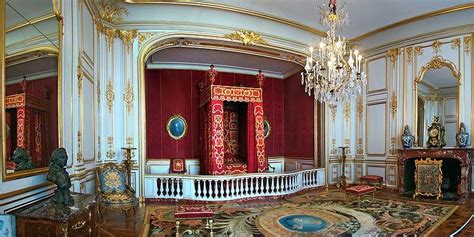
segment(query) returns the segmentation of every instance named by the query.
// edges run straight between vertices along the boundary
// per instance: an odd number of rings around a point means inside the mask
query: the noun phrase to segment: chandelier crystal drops
[[[321,20],[321,24],[328,26],[327,37],[323,38],[319,45],[318,49],[309,48],[310,56],[306,59],[305,71],[301,73],[301,79],[302,85],[305,85],[305,92],[309,95],[314,94],[314,98],[322,102],[327,102],[331,105],[336,105],[337,103],[346,101],[357,94],[361,94],[362,88],[366,83],[366,76],[362,69],[362,57],[357,50],[350,50],[347,53],[345,38],[336,35],[336,28],[344,25],[348,23],[348,14],[342,9],[336,9],[336,0],[330,0],[328,6],[323,5],[319,7]]]

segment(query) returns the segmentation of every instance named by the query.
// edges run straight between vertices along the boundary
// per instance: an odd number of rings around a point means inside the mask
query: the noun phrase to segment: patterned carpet
[[[452,205],[441,205],[422,202],[395,200],[389,200],[369,197],[363,200],[359,208],[356,199],[341,192],[311,192],[279,200],[243,202],[223,204],[217,204],[208,205],[214,212],[214,236],[408,236],[427,235],[454,212],[458,206]],[[175,206],[148,206],[146,218],[148,236],[175,236],[175,225],[174,214]],[[199,220],[187,220],[181,223],[180,230],[189,229],[203,229],[206,224]],[[204,232],[201,236],[207,236]]]

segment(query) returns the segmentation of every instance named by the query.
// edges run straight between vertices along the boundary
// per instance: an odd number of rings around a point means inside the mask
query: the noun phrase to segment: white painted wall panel
[[[373,91],[383,90],[387,88],[386,77],[386,59],[387,58],[383,57],[369,62],[368,65],[368,82],[367,86],[368,88],[368,93],[375,92]]]
[[[367,125],[366,123],[367,131],[367,153],[369,156],[380,155],[384,156],[386,153],[386,103],[382,103],[376,104],[367,105]]]
[[[385,179],[385,167],[375,166],[370,166],[370,164],[367,164],[367,175],[377,175],[383,177],[384,177],[384,181]]]
[[[83,50],[84,56],[86,56],[93,64],[94,60],[94,26],[93,19],[84,3],[82,9],[82,25],[82,38]]]
[[[84,106],[83,107],[83,147],[83,155],[85,161],[94,160],[95,154],[95,120],[94,115],[95,111],[94,106],[94,86],[92,82],[84,78],[83,81],[83,98],[82,98]]]

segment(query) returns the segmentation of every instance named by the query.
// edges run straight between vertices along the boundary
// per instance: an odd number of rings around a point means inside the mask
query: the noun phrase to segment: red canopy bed
[[[238,86],[232,86],[214,85],[217,73],[211,64],[211,69],[208,71],[205,82],[201,84],[200,108],[201,150],[201,173],[217,175],[264,172],[267,168],[268,162],[265,156],[264,129],[264,114],[262,89]],[[256,76],[260,86],[262,88],[264,77],[261,72]]]

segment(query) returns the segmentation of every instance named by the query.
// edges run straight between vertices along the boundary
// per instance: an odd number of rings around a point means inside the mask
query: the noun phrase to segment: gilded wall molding
[[[106,155],[106,156],[108,159],[112,159],[115,158],[116,153],[115,152],[113,148],[113,140],[114,140],[112,136],[108,136],[107,139],[108,149]]]
[[[363,155],[364,152],[363,147],[363,142],[362,138],[358,138],[358,142],[357,155]]]
[[[395,155],[397,154],[396,139],[395,137],[391,137],[390,142],[390,149],[389,151],[390,155]]]
[[[79,163],[83,161],[82,144],[82,136],[81,131],[78,131],[77,134],[77,144],[78,142],[77,149],[78,149],[77,156],[77,162]]]
[[[96,87],[97,85],[96,89],[97,88],[96,92],[97,96],[97,102],[100,107],[101,97],[101,87],[100,80],[97,80],[97,84]]]
[[[78,94],[80,98],[82,94],[82,85],[84,74],[82,68],[82,53],[79,53],[77,65],[77,76],[78,82],[77,80],[78,86]]]
[[[431,46],[433,49],[435,54],[439,54],[441,50],[441,46],[442,44],[439,40],[435,40],[431,45]]]
[[[107,82],[106,89],[106,96],[108,112],[110,113],[112,112],[113,104],[115,98],[114,87],[113,89],[113,84],[112,80],[108,80]]]
[[[344,139],[344,146],[347,147],[346,150],[346,154],[350,155],[349,154],[351,153],[350,144],[350,139]]]
[[[138,44],[140,48],[142,44],[147,40],[156,35],[156,33],[150,32],[142,32],[138,33]]]
[[[392,114],[392,115],[394,119],[398,108],[398,102],[396,92],[393,92],[391,97],[390,100],[390,107]]]
[[[262,37],[261,35],[255,32],[251,31],[241,30],[239,30],[233,33],[224,35],[224,37],[232,40],[236,40],[241,41],[242,44],[246,46],[263,44],[264,45],[269,44]]]
[[[413,57],[413,48],[411,47],[407,47],[405,50],[407,58],[407,63],[410,64],[412,63]]]
[[[345,119],[348,120],[350,119],[351,111],[351,104],[352,103],[348,102],[344,104],[343,112],[344,116]]]
[[[454,49],[459,49],[461,45],[461,41],[460,38],[454,38],[456,39],[452,39],[451,42],[451,48]]]
[[[363,101],[361,97],[358,97],[357,102],[357,116],[360,122],[362,120],[363,110],[364,110],[363,107]]]
[[[431,61],[426,64],[421,68],[419,73],[415,80],[417,83],[421,81],[423,77],[427,70],[431,68],[436,69],[440,69],[445,66],[451,69],[452,75],[459,80],[460,80],[460,73],[457,69],[454,63],[448,60],[446,60],[442,57],[440,56],[436,56],[431,59]]]
[[[329,106],[331,113],[333,122],[335,122],[337,111],[337,106],[335,105],[329,105]]]
[[[336,141],[336,139],[332,139],[332,145],[331,154],[333,155],[337,154]]]
[[[129,50],[132,48],[132,47],[134,39],[137,37],[137,31],[135,30],[128,30],[130,31],[124,30],[119,30],[119,37],[123,42],[128,51]]]
[[[127,81],[129,82],[125,85],[123,94],[123,98],[125,106],[128,112],[130,113],[133,107],[133,103],[134,97],[133,89],[132,85],[130,81]]]
[[[472,37],[470,36],[465,36],[463,39],[464,47],[464,51],[467,53],[469,53],[471,49],[472,39]]]
[[[101,160],[101,136],[98,136],[97,138],[98,144],[97,143],[98,147],[97,160]]]
[[[390,59],[393,65],[397,62],[399,54],[400,54],[400,52],[399,48],[395,48],[393,49],[389,49],[387,52],[386,57],[387,55]]]
[[[414,52],[415,56],[419,56],[423,54],[423,48],[421,46],[417,46],[414,48]]]

